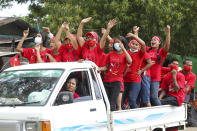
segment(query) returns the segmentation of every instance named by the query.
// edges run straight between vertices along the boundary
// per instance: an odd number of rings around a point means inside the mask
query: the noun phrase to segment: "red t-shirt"
[[[150,67],[151,81],[161,81],[161,70],[162,64],[166,57],[168,53],[169,52],[165,52],[164,49],[165,48],[161,48],[159,51],[159,56],[161,56],[160,64],[159,62],[158,64],[157,55],[157,50],[155,50],[153,49],[148,52],[150,56],[153,63],[156,63],[154,64]],[[149,48],[151,47],[146,47],[146,52]]]
[[[34,48],[23,48],[23,53],[21,55],[26,58],[28,59],[30,64],[37,63],[37,56],[36,49]],[[40,51],[40,55],[42,60],[45,62],[50,62],[49,58],[45,55],[47,53],[52,55],[52,50],[48,48],[47,47],[44,51]]]
[[[147,62],[146,61],[151,58],[150,57],[149,53],[145,52],[143,62],[142,60],[141,69],[142,69],[146,66]],[[150,68],[148,69],[144,72],[144,76],[145,75],[150,77]]]
[[[191,87],[188,92],[191,94],[191,88],[193,88],[195,84],[196,79],[196,75],[194,73],[190,72],[189,73],[185,75],[186,74],[182,74],[185,76],[185,85],[189,85]],[[182,69],[180,72],[182,73]]]
[[[82,58],[85,60],[89,60],[93,62],[98,66],[99,66],[99,64],[100,58],[99,60],[100,55],[102,55],[103,50],[104,52],[104,48],[102,49],[100,49],[100,45],[98,42],[97,45],[94,49],[90,50],[87,44],[87,42],[85,42],[82,48]]]
[[[71,62],[76,61],[80,59],[81,51],[81,49],[79,45],[77,50],[76,51],[73,47],[73,51],[69,52],[69,51],[64,44],[62,44],[58,51],[59,51],[59,53],[61,57],[61,61],[66,62]]]
[[[161,81],[162,81],[164,77],[167,73],[171,71],[172,70],[168,67],[161,67]]]
[[[177,99],[179,106],[184,102],[185,96],[185,78],[183,74],[179,72],[178,71],[176,76],[177,82],[178,84],[180,88],[181,89],[177,92],[176,93],[173,89],[172,91],[173,87],[173,79],[170,71],[169,73],[167,73],[164,77],[162,82],[161,87],[163,90],[167,90],[167,95],[170,96],[175,96]]]
[[[53,54],[52,56],[55,58],[56,62],[61,62],[61,55],[59,53],[55,55]]]
[[[73,95],[74,99],[80,97],[77,93],[74,93]]]
[[[126,57],[124,53],[118,54],[114,51],[111,51],[108,55],[106,60],[106,64],[110,66],[109,67],[104,78],[104,82],[109,82],[122,81],[123,77],[123,73],[125,69],[127,61],[126,62]]]
[[[102,67],[106,65],[106,59],[108,55],[109,54],[104,54],[106,53],[102,52],[99,57],[99,67]]]
[[[132,63],[129,67],[127,71],[127,73],[124,77],[124,82],[132,82],[141,83],[141,76],[136,75],[136,74],[138,71],[139,70],[140,70],[141,65],[144,58],[144,54],[146,53],[142,53],[141,50],[135,53],[130,52],[132,51],[127,50],[127,51],[131,57],[132,59]]]

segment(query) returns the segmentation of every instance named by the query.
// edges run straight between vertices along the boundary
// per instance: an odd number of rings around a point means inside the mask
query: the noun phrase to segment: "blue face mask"
[[[119,45],[119,43],[114,43],[114,47],[116,51],[120,51],[121,49]]]
[[[42,38],[40,37],[36,37],[34,41],[36,44],[41,44],[42,42]]]

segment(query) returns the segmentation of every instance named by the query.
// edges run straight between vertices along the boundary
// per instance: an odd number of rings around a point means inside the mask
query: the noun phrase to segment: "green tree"
[[[131,31],[133,26],[136,25],[140,27],[140,31],[139,36],[149,45],[152,36],[157,35],[161,36],[165,42],[165,28],[168,23],[171,27],[171,43],[170,52],[173,53],[179,54],[183,56],[197,56],[197,45],[196,47],[197,39],[196,40],[197,32],[197,18],[195,14],[197,14],[197,2],[194,0],[187,1],[183,0],[175,0],[171,1],[167,0],[79,0],[37,0],[36,2],[32,2],[29,8],[31,12],[30,12],[29,16],[24,19],[36,27],[36,23],[38,23],[42,26],[49,26],[52,32],[56,33],[61,24],[65,21],[70,23],[72,33],[76,33],[76,31],[80,21],[84,18],[92,16],[93,18],[84,28],[84,33],[93,30],[97,32],[101,35],[100,28],[105,27],[110,19],[117,19],[118,21],[117,25],[116,25],[109,34],[113,37],[119,35],[125,36],[127,33]],[[15,0],[20,3],[29,1],[27,0]],[[7,0],[9,4],[13,0]],[[0,5],[2,5],[1,1]]]

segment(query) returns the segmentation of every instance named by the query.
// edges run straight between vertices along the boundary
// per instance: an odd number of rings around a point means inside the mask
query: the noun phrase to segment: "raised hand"
[[[105,28],[101,28],[101,32],[103,35],[106,31],[106,29]]]
[[[166,30],[168,33],[170,30],[170,25],[167,25]]]
[[[42,28],[45,32],[50,33],[50,31],[49,27],[42,27]]]
[[[64,22],[61,27],[67,31],[69,30],[69,23],[65,22]]]
[[[84,19],[80,22],[83,24],[88,23],[92,18],[93,17],[89,17]]]
[[[107,26],[107,28],[111,29],[117,22],[114,18],[113,20],[110,20]]]
[[[130,33],[129,32],[126,36],[126,38],[133,38],[135,35],[136,34]]]
[[[133,32],[138,32],[139,31],[139,27],[137,26],[133,26]]]
[[[26,30],[24,30],[23,35],[25,37],[27,37],[29,33],[29,28]]]

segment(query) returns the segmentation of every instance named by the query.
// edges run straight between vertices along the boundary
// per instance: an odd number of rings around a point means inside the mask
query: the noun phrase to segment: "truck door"
[[[84,130],[88,129],[97,130],[103,130],[99,128],[101,128],[106,129],[107,125],[106,111],[104,103],[101,96],[100,90],[98,86],[97,81],[94,76],[93,71],[90,69],[85,69],[81,70],[82,69],[79,70],[71,71],[65,80],[65,81],[60,92],[64,90],[67,82],[70,78],[74,77],[78,80],[77,84],[77,88],[75,92],[76,94],[80,96],[81,97],[74,98],[74,102],[69,104],[58,105],[56,104],[58,103],[54,102],[52,110],[53,114],[53,126],[55,130]],[[98,127],[95,126],[100,126]]]

